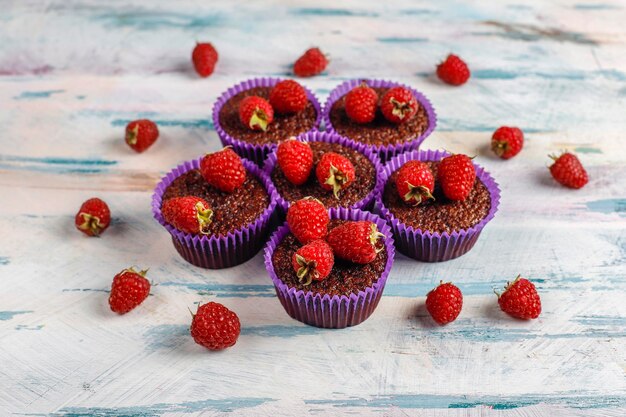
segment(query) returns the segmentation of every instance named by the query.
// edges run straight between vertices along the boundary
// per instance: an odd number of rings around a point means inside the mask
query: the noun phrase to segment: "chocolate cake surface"
[[[280,195],[287,201],[291,203],[307,196],[312,196],[319,200],[327,207],[349,207],[366,197],[374,188],[376,184],[376,169],[370,160],[363,154],[353,149],[335,143],[319,142],[309,142],[313,154],[314,166],[308,179],[304,184],[297,186],[288,181],[280,167],[276,164],[271,174],[271,178]],[[332,191],[325,190],[320,186],[315,173],[315,166],[325,152],[335,152],[349,159],[355,167],[355,180],[347,187],[339,192],[339,199],[335,198]]]
[[[470,228],[478,223],[487,216],[491,207],[491,198],[487,187],[477,178],[468,198],[464,201],[451,201],[445,197],[437,181],[435,181],[434,200],[428,200],[416,206],[407,205],[398,194],[395,184],[398,170],[390,175],[385,186],[383,196],[383,202],[386,208],[401,222],[408,226],[424,231],[439,232],[452,232]],[[424,161],[430,168],[435,178],[437,178],[438,161]]]
[[[299,282],[292,265],[293,254],[302,246],[297,240],[294,235],[290,233],[285,238],[276,248],[272,257],[272,261],[277,277],[290,287],[300,290],[309,291],[323,295],[343,295],[348,296],[352,293],[356,294],[361,291],[373,285],[383,273],[387,260],[387,252],[384,248],[371,263],[363,265],[353,263],[335,258],[335,262],[330,275],[321,281],[315,281],[306,286]],[[347,221],[344,220],[331,220],[329,224],[329,231]]]
[[[314,127],[317,117],[317,113],[313,104],[309,101],[305,109],[299,113],[288,115],[282,115],[275,112],[273,122],[269,124],[266,131],[255,131],[241,123],[238,112],[239,104],[245,97],[252,96],[258,96],[268,100],[272,87],[255,87],[248,90],[243,91],[232,97],[223,105],[219,112],[219,121],[221,126],[226,133],[236,139],[251,143],[260,145],[264,144],[277,143],[290,137],[299,135],[310,130]]]
[[[263,213],[270,203],[269,196],[264,186],[258,178],[248,172],[244,184],[232,193],[223,192],[208,184],[197,168],[185,173],[174,180],[167,188],[163,196],[163,202],[170,198],[188,196],[200,197],[207,201],[213,211],[212,221],[208,228],[209,235],[225,235],[229,232],[233,232],[253,222]]]

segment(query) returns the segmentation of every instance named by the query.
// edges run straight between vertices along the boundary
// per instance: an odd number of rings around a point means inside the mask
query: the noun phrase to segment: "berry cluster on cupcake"
[[[367,318],[374,310],[382,293],[393,260],[394,250],[389,227],[382,219],[370,213],[354,209],[338,208],[327,209],[319,200],[309,197],[297,201],[289,207],[286,224],[274,233],[266,249],[265,260],[268,271],[276,287],[277,294],[288,313],[299,321],[316,326],[339,328],[358,324]]]
[[[242,158],[228,147],[220,151],[208,154],[197,160],[188,162],[178,167],[165,177],[157,187],[153,200],[153,210],[155,218],[171,232],[175,247],[184,258],[195,265],[210,268],[221,268],[235,265],[252,257],[260,248],[263,239],[268,230],[270,217],[276,206],[275,190],[267,175],[253,163]]]
[[[331,92],[324,108],[324,121],[327,129],[370,147],[385,161],[400,153],[417,148],[422,141],[434,130],[436,119],[435,113],[429,101],[420,93],[406,85],[380,80],[351,80],[340,85]]]
[[[321,114],[319,102],[312,92],[294,80],[283,80],[272,78],[261,78],[245,81],[230,88],[219,97],[213,109],[213,121],[219,137],[225,146],[231,146],[240,155],[261,165],[266,156],[276,147],[277,143],[291,136],[296,136],[317,128],[321,119]]]
[[[271,177],[279,195],[279,205],[285,212],[290,204],[307,196],[311,196],[319,200],[327,207],[336,207],[371,208],[376,194],[376,189],[380,184],[382,166],[377,155],[362,145],[356,144],[345,138],[335,134],[323,132],[312,132],[285,140],[279,144],[275,152],[269,155],[264,167],[265,172]]]
[[[477,239],[482,229],[495,214],[499,201],[499,189],[492,177],[480,167],[474,164],[468,156],[460,154],[453,155],[438,151],[414,151],[399,156],[393,159],[386,165],[383,175],[384,185],[378,197],[376,209],[382,216],[390,221],[398,250],[405,254],[418,260],[434,262],[455,258],[469,251]]]

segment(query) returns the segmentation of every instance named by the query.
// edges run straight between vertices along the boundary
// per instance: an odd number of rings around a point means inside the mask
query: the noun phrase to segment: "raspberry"
[[[213,73],[216,64],[218,60],[218,53],[211,43],[197,43],[192,54],[192,59],[196,72],[202,77],[207,77]]]
[[[141,119],[130,122],[126,127],[125,141],[132,149],[139,153],[144,151],[154,144],[158,138],[159,133],[157,125],[152,121],[145,119]]]
[[[326,190],[332,190],[335,197],[338,199],[340,191],[348,187],[355,180],[355,168],[349,159],[339,154],[332,152],[328,152],[323,154],[318,163],[316,169],[316,175],[320,186]]]
[[[231,193],[242,186],[246,179],[246,172],[241,159],[231,148],[227,147],[220,151],[208,154],[201,160],[200,167],[201,174],[208,183],[219,190],[224,192]]]
[[[443,81],[449,84],[457,86],[464,84],[470,77],[470,71],[466,63],[456,55],[450,54],[446,59],[446,60],[437,66],[437,76]]]
[[[252,130],[266,131],[270,123],[272,123],[274,116],[274,111],[269,102],[262,98],[257,96],[247,96],[239,103],[239,117],[242,124]]]
[[[359,86],[354,88],[346,94],[345,103],[345,110],[348,117],[353,121],[360,124],[368,123],[373,121],[375,117],[378,101],[378,97],[376,91],[368,86],[364,82]]]
[[[75,217],[75,225],[77,229],[89,236],[98,236],[108,228],[111,219],[109,207],[104,201],[98,198],[91,198],[83,203]]]
[[[397,191],[405,203],[412,205],[418,205],[426,199],[434,199],[432,193],[434,190],[434,177],[429,167],[424,162],[412,160],[404,164],[399,170],[395,182]]]
[[[291,232],[302,244],[306,244],[314,240],[323,239],[327,233],[327,228],[329,221],[329,216],[326,207],[318,200],[311,197],[307,197],[292,203],[287,212],[286,220]]]
[[[463,297],[460,289],[451,283],[442,283],[428,293],[426,301],[426,306],[429,313],[438,324],[443,325],[452,322],[457,318],[461,311],[463,303]]]
[[[292,80],[284,80],[277,83],[270,92],[269,102],[275,111],[280,114],[291,114],[298,113],[304,110],[308,104],[308,100],[305,89],[298,83]]]
[[[139,305],[148,297],[150,290],[150,283],[145,277],[147,270],[137,271],[131,267],[122,271],[115,276],[112,283],[111,292],[109,298],[109,303],[111,310],[119,314],[124,314],[130,311]]]
[[[550,156],[555,162],[549,167],[552,177],[563,186],[575,189],[579,189],[585,186],[588,182],[588,175],[586,171],[579,160],[576,155],[569,153],[564,153],[558,157],[554,155]]]
[[[502,126],[493,133],[491,144],[492,149],[501,159],[509,159],[518,154],[522,150],[524,139],[523,133],[519,128],[513,127]]]
[[[309,48],[294,64],[293,71],[296,76],[303,77],[309,77],[320,74],[326,67],[328,63],[328,60],[325,55],[321,52],[319,48]]]
[[[171,198],[165,201],[162,206],[162,213],[165,221],[173,226],[177,229],[186,233],[195,234],[209,234],[208,228],[212,221],[213,211],[207,202],[200,197],[187,196]]]
[[[235,313],[219,303],[214,302],[210,302],[199,306],[197,311],[192,320],[190,331],[194,341],[210,350],[221,350],[235,345],[240,333],[241,328],[239,318]]]
[[[498,295],[498,302],[502,311],[516,318],[523,319],[535,319],[541,314],[541,301],[539,296],[533,283],[526,279],[519,276],[512,283],[508,283],[503,294]]]
[[[366,264],[372,262],[383,248],[379,240],[384,235],[378,231],[376,224],[368,221],[351,221],[342,224],[334,228],[328,233],[327,240],[337,258],[343,259],[358,264]]]
[[[313,166],[313,153],[308,143],[298,141],[295,137],[279,144],[276,155],[278,165],[289,182],[295,185],[303,185],[308,179]]]
[[[292,258],[292,264],[295,271],[300,282],[309,285],[313,280],[320,281],[326,278],[331,272],[334,262],[334,256],[331,247],[324,240],[316,240],[305,245],[296,251]]]
[[[384,117],[389,121],[397,124],[404,123],[413,118],[417,112],[418,108],[418,104],[416,99],[411,92],[411,91],[403,87],[394,87],[387,91],[381,100],[381,111]]]
[[[438,180],[440,183],[444,194],[448,199],[456,201],[464,201],[469,195],[473,188],[476,177],[475,169],[470,158],[467,155],[457,154],[443,158],[438,168]]]

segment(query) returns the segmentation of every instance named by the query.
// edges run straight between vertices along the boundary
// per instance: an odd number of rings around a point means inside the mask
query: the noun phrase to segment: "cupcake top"
[[[299,278],[297,273],[294,269],[293,262],[294,254],[304,246],[290,232],[277,246],[272,255],[272,262],[276,276],[289,287],[322,295],[330,295],[348,296],[352,294],[356,294],[374,285],[381,276],[386,267],[388,255],[385,246],[381,247],[371,262],[364,264],[355,263],[342,259],[335,254],[333,266],[328,275],[322,280],[313,280],[309,283]],[[344,220],[335,219],[329,221],[328,226],[329,233],[337,227],[351,222]]]
[[[220,108],[218,114],[218,122],[225,133],[238,140],[257,145],[275,144],[291,136],[295,136],[313,129],[316,125],[318,120],[318,113],[317,106],[311,100],[311,94],[292,80],[267,80],[266,84],[276,84],[271,86],[253,86],[230,96]],[[257,117],[256,115],[246,114],[241,105],[251,104],[244,101],[247,97],[258,97],[271,107],[265,113],[272,113],[270,117],[261,117],[269,120],[261,125],[255,125],[251,118]],[[255,111],[255,105],[251,103],[252,107],[251,112]],[[275,91],[278,86],[279,90]],[[265,104],[261,103],[261,107]]]
[[[332,130],[355,141],[374,146],[381,147],[398,145],[417,139],[435,126],[434,113],[427,108],[427,100],[419,95],[412,89],[393,84],[380,81],[374,82],[364,81],[361,85],[345,84],[337,88],[335,95],[342,91],[346,92],[337,99],[332,102],[333,92],[327,104],[326,116],[331,125]],[[351,101],[357,103],[370,102],[369,109],[354,109]],[[366,94],[360,94],[358,88],[366,86],[372,89]],[[359,95],[358,99],[350,100],[353,90]],[[401,101],[400,97],[408,95],[407,101]],[[412,110],[405,113],[407,117],[403,117],[403,113],[407,108]],[[398,88],[404,90],[398,94],[394,94]]]
[[[228,147],[221,151],[206,155],[200,162],[199,167],[183,173],[173,180],[166,188],[163,194],[161,209],[164,220],[178,230],[192,235],[223,236],[249,225],[261,216],[270,204],[270,195],[262,181],[245,167],[240,157]]]
[[[419,204],[408,204],[398,191],[397,181],[401,168],[390,174],[381,197],[384,205],[396,219],[407,226],[426,232],[450,233],[470,228],[488,216],[491,208],[491,198],[489,190],[481,180],[476,177],[468,188],[468,192],[463,200],[453,200],[447,197],[443,189],[441,181],[435,180],[431,198],[423,198]],[[442,161],[423,161],[431,172],[433,177],[438,180],[441,176],[439,170]]]
[[[278,192],[288,204],[307,196],[313,197],[319,200],[327,207],[350,207],[367,197],[375,188],[378,175],[377,168],[365,154],[347,146],[338,143],[319,141],[306,142],[312,151],[312,165],[308,174],[304,174],[305,182],[297,185],[288,179],[280,164],[274,159],[274,164],[269,174]],[[316,173],[318,165],[323,155],[329,153],[336,153],[348,159],[354,168],[354,179],[349,185],[338,191],[337,196],[331,191],[322,187]]]

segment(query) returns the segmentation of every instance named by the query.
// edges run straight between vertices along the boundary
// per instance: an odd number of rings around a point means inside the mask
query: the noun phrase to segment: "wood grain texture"
[[[73,416],[412,416],[517,416],[625,416],[626,410],[626,158],[624,152],[626,89],[626,4],[615,0],[596,2],[556,1],[519,2],[351,1],[343,3],[255,1],[244,4],[190,1],[147,3],[129,0],[109,3],[92,1],[3,2],[0,17],[0,388],[0,415]],[[470,153],[493,174],[503,190],[500,210],[469,254],[442,264],[423,264],[399,255],[375,315],[358,327],[334,332],[306,326],[289,318],[277,301],[260,254],[243,265],[223,271],[205,271],[186,264],[175,252],[167,234],[150,216],[150,195],[159,178],[177,164],[221,147],[209,117],[213,102],[222,91],[245,78],[287,75],[294,58],[314,44],[331,54],[331,66],[322,76],[304,81],[322,100],[337,83],[352,77],[381,77],[408,83],[429,96],[438,114],[438,128],[422,147]],[[229,351],[213,354],[196,345],[188,335],[189,307],[214,298],[238,312],[243,325],[239,343]],[[113,274],[132,264],[149,267],[153,295],[134,312],[118,318],[108,310],[107,294]],[[520,273],[536,281],[545,307],[540,319],[528,323],[511,320],[500,311],[492,291]],[[440,279],[456,281],[466,296],[461,318],[447,327],[434,326],[424,309],[424,296]],[[555,185],[548,173],[546,155],[563,149],[577,152],[588,169],[591,181],[583,190],[571,191]],[[110,203],[113,225],[99,240],[85,237],[73,230],[73,217],[81,202],[96,194]],[[528,137],[522,154],[506,163],[492,156],[487,146],[492,131],[502,124],[520,125]],[[145,116],[158,122],[162,135],[154,147],[140,156],[129,150],[121,139],[126,122]],[[434,65],[452,50],[469,61],[473,78],[462,89],[443,86],[433,75]],[[199,80],[189,65],[195,40],[212,40],[221,54],[215,75]]]

